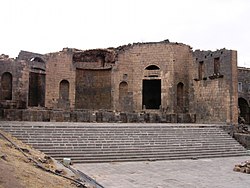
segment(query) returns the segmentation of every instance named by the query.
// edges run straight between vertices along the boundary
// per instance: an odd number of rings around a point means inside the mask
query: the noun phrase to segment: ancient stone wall
[[[246,124],[250,124],[250,86],[250,70],[249,68],[239,67],[238,70],[238,98],[239,116],[243,118],[244,118]]]
[[[79,51],[74,53],[73,59],[73,63],[76,68],[76,86],[75,84],[76,94],[75,98],[76,102],[76,106],[75,104],[76,109],[90,109],[99,110],[101,109],[112,110],[112,98],[111,93],[112,89],[111,84],[111,70],[115,60],[115,55],[113,50],[103,49],[94,49],[96,50]]]
[[[111,108],[111,70],[107,69],[108,70],[91,70],[77,69],[76,72],[76,108],[79,109],[105,109],[110,110]]]
[[[0,102],[2,107],[5,108],[26,108],[27,106],[28,84],[28,80],[29,70],[27,62],[22,60],[18,60],[12,59],[7,56],[1,56],[0,59],[0,75],[1,79],[0,84]]]
[[[43,55],[31,52],[21,51],[17,59],[11,59],[6,56],[0,56],[0,74],[1,78],[0,87],[1,97],[0,116],[5,116],[8,120],[12,117],[16,108],[29,108],[25,110],[16,110],[17,117],[22,120],[39,119],[46,121],[80,121],[101,122],[105,121],[126,122],[149,122],[153,119],[157,122],[186,122],[209,123],[237,123],[238,113],[238,95],[237,86],[238,82],[237,59],[236,51],[222,49],[214,52],[197,50],[193,52],[190,46],[179,43],[171,43],[167,40],[161,42],[137,43],[116,48],[85,50],[70,49],[66,48],[59,52],[51,53]],[[240,78],[245,83],[248,75],[242,71]],[[241,98],[248,96],[240,93]],[[245,112],[246,115],[249,111],[249,106]],[[245,86],[241,89],[245,91]]]
[[[238,70],[238,88],[239,98],[244,98],[248,103],[249,105],[250,101],[250,68],[239,67]]]
[[[21,51],[17,57],[17,61],[21,61],[25,63],[26,63],[27,67],[26,74],[23,74],[25,77],[22,79],[26,81],[25,82],[27,94],[27,104],[25,104],[29,107],[44,107],[45,105],[45,96],[46,84],[45,86],[46,80],[45,81],[46,75],[46,64],[44,56],[40,54],[26,51]]]
[[[74,108],[75,106],[75,68],[72,62],[73,54],[72,50],[64,49],[63,51],[54,53],[46,54],[46,94],[45,98],[46,100],[45,105],[47,108],[51,108],[55,109],[60,108],[67,108],[65,109]],[[69,86],[68,95],[68,100],[64,98],[60,97],[60,85],[64,82],[68,82],[68,88]]]
[[[177,95],[177,84],[182,81],[185,86],[184,89],[185,95],[184,99],[185,112],[188,112],[188,105],[189,97],[188,92],[189,88],[188,79],[188,67],[192,60],[192,53],[189,46],[181,44],[170,43],[166,41],[159,43],[150,43],[129,45],[121,47],[118,52],[118,58],[116,62],[116,65],[113,69],[114,107],[116,109],[121,109],[119,98],[119,86],[123,83],[127,84],[128,92],[127,90],[128,95],[127,102],[128,108],[135,111],[150,110],[162,110],[168,113],[177,113],[176,105]],[[160,99],[154,98],[149,94],[157,89],[157,84],[159,85]],[[151,103],[155,103],[159,103],[159,106],[151,106]],[[144,95],[149,95],[146,100],[144,105]],[[143,92],[148,89],[148,94]],[[158,96],[158,93],[153,94]]]
[[[197,58],[195,60],[195,65],[192,70],[193,70],[193,78],[194,98],[193,102],[192,107],[196,113],[197,118],[197,122],[201,123],[210,122],[219,123],[217,122],[237,123],[237,82],[237,55],[235,51],[227,50],[223,49],[215,52],[207,51],[195,51],[193,55]]]

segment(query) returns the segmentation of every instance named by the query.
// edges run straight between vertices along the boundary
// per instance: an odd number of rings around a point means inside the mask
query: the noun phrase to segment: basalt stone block
[[[96,112],[94,112],[90,111],[89,114],[89,122],[97,122],[96,116]]]
[[[96,112],[96,122],[103,122],[103,113],[101,112]]]
[[[128,122],[127,119],[127,114],[125,113],[120,113],[120,119],[122,123],[127,123]]]
[[[127,113],[127,122],[131,123],[135,123],[138,122],[138,118],[137,113]]]
[[[140,123],[144,123],[145,122],[144,115],[146,114],[142,113],[139,113],[138,116],[138,122]]]
[[[31,121],[30,115],[30,111],[28,110],[23,110],[22,115],[22,120],[25,121]]]
[[[177,123],[177,116],[178,115],[174,114],[169,115],[171,116],[171,123]]]
[[[115,112],[114,115],[114,122],[121,122],[121,117],[119,112]]]
[[[151,114],[148,113],[144,114],[144,121],[147,123],[151,122],[150,121],[150,115]]]
[[[22,110],[15,110],[14,113],[14,120],[17,121],[22,121]]]
[[[71,111],[73,112],[70,112],[70,121],[72,122],[76,122],[77,120],[77,113],[75,111]]]
[[[5,120],[12,121],[22,121],[22,110],[10,109],[4,109],[3,115]]]
[[[69,122],[70,122],[71,118],[70,113],[71,115],[70,111],[63,111],[63,115],[64,121]]]
[[[157,114],[152,113],[150,114],[149,115],[149,122],[152,123],[157,123],[155,122],[159,123],[160,119],[159,120],[159,115]]]
[[[90,112],[86,111],[77,111],[76,114],[77,115],[76,120],[78,122],[90,122]]]
[[[115,122],[115,116],[114,112],[103,112],[102,115],[103,113],[103,118],[102,116],[103,120],[102,118],[103,122]]]
[[[50,121],[63,122],[64,120],[64,116],[62,112],[63,111],[53,111],[55,110],[51,111]]]
[[[250,135],[249,134],[235,133],[234,134],[234,138],[240,143],[247,149],[249,150],[250,148]]]
[[[0,109],[0,119],[3,119],[4,117],[4,111],[1,107]]]

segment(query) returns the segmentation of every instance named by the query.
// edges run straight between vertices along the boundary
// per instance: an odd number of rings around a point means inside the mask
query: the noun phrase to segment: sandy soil
[[[0,188],[15,188],[13,187],[24,188],[71,188],[77,187],[72,182],[61,177],[54,175],[39,168],[11,144],[3,138],[0,133]],[[44,160],[44,154],[24,144],[20,141],[12,137],[8,134],[0,131],[2,133],[10,139],[17,145],[22,148],[28,149],[27,155],[38,161]],[[56,167],[51,159],[42,164],[47,168],[48,168],[54,171]]]

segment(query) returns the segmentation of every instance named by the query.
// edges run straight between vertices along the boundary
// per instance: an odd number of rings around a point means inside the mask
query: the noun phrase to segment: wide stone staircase
[[[123,124],[75,123],[43,122],[8,122],[0,121],[0,129],[10,133],[14,136],[26,143],[59,160],[66,158],[71,158],[74,163],[90,163],[109,162],[157,160],[184,159],[192,159],[216,157],[223,157],[248,155],[247,150],[217,125],[191,124]]]

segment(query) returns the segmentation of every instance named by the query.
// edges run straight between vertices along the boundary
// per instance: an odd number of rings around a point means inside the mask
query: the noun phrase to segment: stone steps
[[[92,158],[87,160],[82,157],[80,158],[74,158],[73,162],[76,163],[98,163],[117,162],[125,162],[144,161],[148,161],[167,160],[173,160],[190,159],[209,158],[227,157],[242,156],[246,155],[244,151],[243,153],[226,153],[208,154],[203,154],[197,155],[199,154],[191,155],[178,155],[180,154],[169,156],[163,156],[147,157],[141,158],[143,157],[138,156],[131,158],[129,157],[125,158],[103,159],[98,159]],[[56,158],[57,160],[61,160],[61,158]]]
[[[161,160],[180,159],[204,158],[215,157],[238,156],[247,155],[247,151],[235,140],[232,138],[217,125],[176,124],[90,124],[68,123],[34,122],[0,122],[0,128],[10,133],[14,136],[53,157],[60,160],[65,157],[71,158],[73,162],[103,162],[126,161]]]
[[[190,149],[184,149],[168,150],[164,151],[160,150],[152,150],[148,151],[142,150],[135,150],[115,151],[99,151],[85,152],[81,151],[57,152],[56,151],[50,152],[46,152],[49,154],[54,156],[52,157],[82,157],[86,158],[89,157],[93,157],[93,153],[95,156],[95,158],[100,157],[119,156],[124,156],[129,154],[129,156],[138,155],[142,156],[143,155],[149,156],[150,155],[155,155],[153,156],[161,155],[170,156],[174,154],[176,155],[179,154],[193,154],[198,153],[198,154],[210,152],[210,154],[215,153],[226,153],[224,152],[231,153],[237,152],[242,153],[246,151],[239,149],[232,149],[228,148],[224,149],[225,148],[213,149],[200,148],[192,149],[194,148]]]

